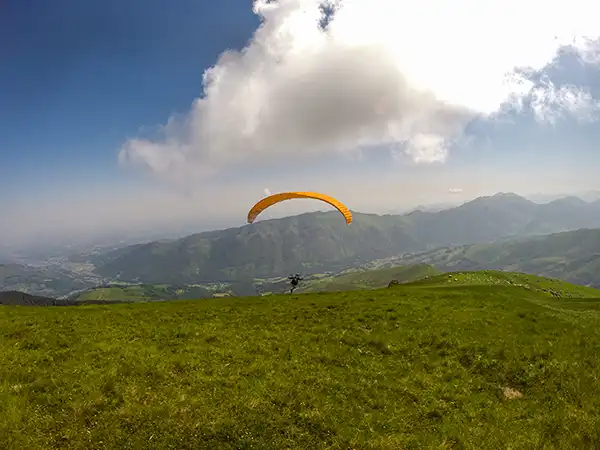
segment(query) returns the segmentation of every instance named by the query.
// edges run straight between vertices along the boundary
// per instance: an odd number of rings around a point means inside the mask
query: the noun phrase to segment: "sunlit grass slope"
[[[193,299],[211,297],[211,293],[201,286],[184,286],[180,287],[171,285],[161,284],[153,285],[114,286],[108,287],[100,287],[84,292],[77,297],[77,302],[83,302],[96,301],[94,302],[106,301],[139,302],[166,299]]]
[[[477,271],[473,272],[455,272],[443,274],[438,274],[434,276],[428,276],[413,282],[411,286],[435,286],[442,287],[474,285],[491,287],[498,286],[507,286],[518,287],[548,293],[554,296],[561,297],[596,297],[600,296],[600,290],[584,286],[564,282],[560,280],[542,277],[534,275],[519,273],[499,271]]]
[[[335,293],[72,307],[0,307],[0,449],[71,448],[285,449],[514,448],[600,448],[600,308],[600,292],[550,280],[516,274],[485,272],[444,275],[386,289]]]

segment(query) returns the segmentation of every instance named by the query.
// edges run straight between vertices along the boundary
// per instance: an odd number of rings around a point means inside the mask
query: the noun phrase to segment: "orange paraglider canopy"
[[[271,206],[280,202],[292,199],[311,199],[320,200],[329,204],[338,210],[344,217],[348,225],[352,222],[352,215],[349,209],[341,202],[327,195],[314,192],[286,192],[271,195],[257,202],[251,209],[248,214],[248,223],[253,223],[257,216],[264,210]]]

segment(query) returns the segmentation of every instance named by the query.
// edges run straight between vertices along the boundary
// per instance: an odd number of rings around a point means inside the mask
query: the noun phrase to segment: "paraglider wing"
[[[303,198],[320,200],[329,204],[338,210],[343,216],[349,225],[352,221],[352,215],[349,209],[343,204],[332,197],[322,194],[314,192],[285,192],[271,195],[257,202],[248,213],[248,223],[253,223],[257,216],[265,209],[273,205],[286,200]]]

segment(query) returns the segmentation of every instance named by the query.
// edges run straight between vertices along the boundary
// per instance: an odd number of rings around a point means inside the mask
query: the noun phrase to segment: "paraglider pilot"
[[[298,272],[294,275],[290,275],[288,278],[290,281],[291,285],[290,294],[296,289],[300,281],[304,280],[303,279]]]

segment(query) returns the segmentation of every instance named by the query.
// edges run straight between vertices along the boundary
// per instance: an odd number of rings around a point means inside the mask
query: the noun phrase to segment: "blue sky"
[[[157,0],[85,2],[70,0],[52,2],[26,0],[3,3],[0,19],[1,64],[0,83],[3,100],[0,104],[0,148],[2,188],[8,190],[18,180],[30,177],[45,185],[63,183],[67,177],[77,182],[123,182],[125,178],[119,169],[116,155],[121,144],[126,138],[136,135],[141,127],[162,123],[172,112],[185,111],[200,91],[202,71],[214,62],[220,52],[229,47],[242,47],[259,22],[243,1],[225,0],[217,2],[180,0],[165,8],[166,2]]]
[[[102,2],[22,0],[2,3],[0,14],[0,205],[6,214],[0,221],[0,231],[9,239],[31,240],[43,230],[66,234],[95,234],[107,229],[165,228],[192,223],[199,228],[242,224],[247,209],[268,190],[305,189],[322,190],[341,197],[355,209],[379,213],[421,203],[465,200],[498,191],[535,192],[568,192],[600,188],[595,171],[598,162],[600,78],[598,44],[581,38],[597,39],[594,3],[581,1],[545,6],[545,22],[539,22],[535,5],[528,10],[515,1],[493,1],[484,8],[461,15],[458,3],[450,10],[437,0],[406,2],[379,0],[361,4],[346,1],[325,30],[318,28],[319,0],[283,0],[274,4],[236,0],[207,1],[107,0]],[[499,76],[513,71],[522,83],[506,90]],[[279,214],[299,213],[305,206],[281,206]],[[537,19],[535,40],[528,24]],[[513,24],[509,34],[502,15]],[[204,81],[205,70],[215,68]]]

